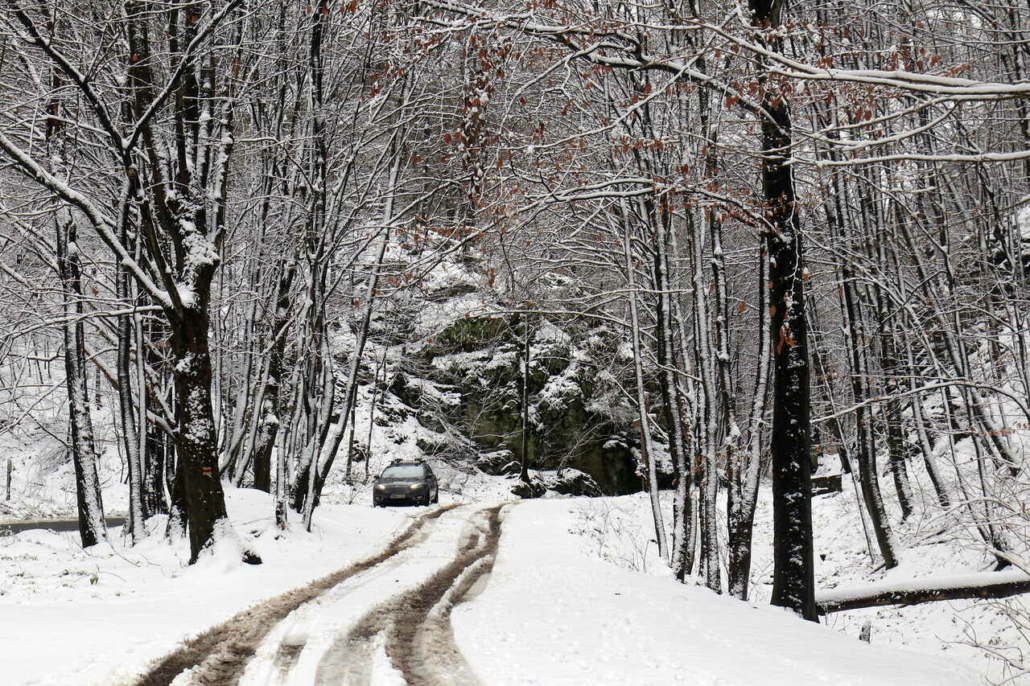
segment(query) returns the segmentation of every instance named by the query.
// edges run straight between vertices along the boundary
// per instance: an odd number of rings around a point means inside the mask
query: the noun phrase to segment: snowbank
[[[485,591],[471,602],[457,607],[452,615],[458,644],[472,667],[490,686],[508,684],[613,684],[771,685],[830,684],[967,686],[981,682],[977,674],[959,665],[935,658],[868,645],[768,606],[756,606],[719,596],[703,588],[682,585],[671,579],[628,571],[593,557],[586,549],[587,540],[573,533],[582,517],[577,509],[589,506],[589,500],[534,500],[509,509],[505,520],[498,559]]]
[[[314,531],[306,534],[299,525],[286,536],[277,536],[270,497],[258,491],[228,488],[227,503],[235,529],[263,557],[264,565],[249,566],[214,555],[189,568],[185,566],[189,551],[185,541],[173,547],[162,538],[163,517],[150,521],[151,536],[133,549],[123,546],[118,528],[111,531],[111,544],[102,544],[87,552],[78,548],[77,533],[28,532],[0,539],[0,659],[3,684],[104,685],[130,684],[149,662],[169,652],[180,642],[224,620],[248,606],[336,570],[376,550],[408,522],[408,510],[373,510],[367,506],[325,505],[316,511]]]

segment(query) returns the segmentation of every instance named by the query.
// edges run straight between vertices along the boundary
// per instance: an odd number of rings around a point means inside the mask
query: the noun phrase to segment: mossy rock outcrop
[[[574,468],[565,468],[559,470],[548,484],[549,489],[563,495],[596,497],[603,494],[595,480],[586,473]]]
[[[544,495],[547,490],[546,484],[538,478],[532,478],[528,481],[517,480],[510,490],[513,494],[523,499],[529,499],[538,498]]]
[[[459,319],[454,322],[435,335],[423,351],[423,356],[431,358],[435,356],[474,352],[503,343],[515,343],[515,335],[505,318],[498,316],[478,316]]]
[[[419,401],[416,384],[398,384],[397,393],[410,407],[432,407],[432,412],[420,411],[420,418],[427,427],[439,431],[441,420],[471,440],[488,457],[477,466],[491,474],[511,473],[511,461],[521,465],[523,457],[521,391],[521,324],[496,315],[458,319],[442,330],[420,351],[418,362],[430,380],[460,395],[460,401],[448,407]],[[596,367],[581,363],[590,351],[576,348],[570,336],[548,323],[550,337],[534,338],[529,372],[530,424],[527,437],[528,463],[535,470],[556,470],[567,466],[585,474],[593,483],[598,493],[625,494],[640,490],[633,452],[625,441],[616,440],[629,429],[628,422],[590,408],[607,404],[594,397],[597,390]]]

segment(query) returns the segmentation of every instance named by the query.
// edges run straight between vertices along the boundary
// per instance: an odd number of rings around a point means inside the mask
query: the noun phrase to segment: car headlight
[[[375,486],[375,490],[380,491],[385,491],[386,489],[385,485],[379,484]]]
[[[419,489],[423,487],[423,484],[419,484],[418,483],[414,484],[411,484],[408,489],[415,490]]]

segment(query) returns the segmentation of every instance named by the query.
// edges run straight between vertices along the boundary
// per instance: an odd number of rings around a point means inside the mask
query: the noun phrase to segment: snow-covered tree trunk
[[[62,326],[64,342],[65,381],[68,397],[70,442],[75,475],[76,493],[80,538],[83,547],[91,547],[107,536],[99,479],[93,427],[87,390],[85,363],[85,336],[82,318],[84,314],[81,267],[74,220],[69,212],[60,212],[57,221],[57,259],[62,285],[62,299],[66,320]]]
[[[172,340],[176,394],[178,401],[176,408],[176,418],[179,429],[176,445],[180,465],[191,552],[190,562],[195,562],[201,552],[215,536],[226,533],[218,529],[228,527],[228,517],[224,502],[224,495],[219,475],[214,416],[211,398],[212,368],[208,337],[209,327],[207,308],[203,307],[185,311],[172,330]]]
[[[688,543],[692,543],[687,531],[693,519],[692,486],[693,475],[690,466],[688,447],[684,431],[687,415],[678,386],[677,376],[679,372],[675,352],[672,296],[672,283],[670,276],[669,248],[672,243],[671,234],[674,228],[668,225],[668,217],[662,217],[661,230],[656,234],[655,265],[655,285],[658,292],[658,305],[656,313],[657,360],[659,367],[664,419],[670,438],[670,452],[677,479],[674,497],[672,546],[670,560],[675,575],[682,581],[690,571],[686,568]]]
[[[656,540],[660,556],[664,559],[668,559],[668,550],[657,481],[657,468],[646,399],[646,390],[643,374],[643,353],[641,345],[640,325],[635,278],[636,265],[632,255],[631,237],[628,221],[624,221],[625,230],[623,240],[630,318],[630,332],[633,358],[636,398],[640,429],[641,448],[645,453],[648,487]],[[624,220],[629,214],[623,211]]]
[[[107,536],[99,478],[93,426],[87,389],[84,317],[85,310],[80,250],[78,246],[76,218],[65,202],[54,217],[55,229],[56,263],[60,282],[63,314],[62,331],[64,354],[65,386],[67,393],[71,455],[73,461],[80,540],[84,548],[94,545]],[[50,169],[60,184],[67,180],[68,166],[61,120],[64,105],[60,91],[64,85],[60,68],[51,64],[49,75],[50,88],[45,131],[46,149],[50,156]],[[57,31],[53,14],[47,14],[47,22],[51,37]]]
[[[256,420],[258,431],[253,451],[254,487],[265,492],[272,492],[271,469],[272,456],[280,427],[281,390],[283,377],[283,361],[286,338],[285,332],[289,319],[290,293],[296,269],[296,260],[290,260],[281,267],[280,276],[277,283],[274,316],[269,327],[269,339],[266,351],[268,358],[264,375],[264,387]]]
[[[810,399],[803,242],[792,168],[785,161],[792,144],[792,124],[787,93],[773,87],[771,82],[763,78],[761,123],[762,135],[762,177],[768,227],[765,238],[770,264],[770,331],[773,350],[773,417],[770,448],[772,459],[774,524],[774,562],[772,603],[793,610],[806,619],[816,621],[810,473],[811,469]],[[756,38],[776,53],[781,48],[779,37],[767,29],[777,29],[781,22],[782,0],[749,0],[753,25],[759,30]]]
[[[738,467],[729,481],[728,494],[728,588],[730,595],[746,601],[749,592],[753,525],[762,468],[763,431],[767,402],[771,348],[769,344],[770,317],[767,299],[768,287],[768,259],[763,248],[759,248],[758,255],[757,346],[756,376],[747,428],[747,442],[740,454]]]
[[[191,564],[218,538],[235,536],[228,520],[219,473],[217,419],[212,402],[212,359],[209,338],[212,286],[221,258],[220,251],[226,232],[229,165],[234,149],[234,103],[231,79],[220,80],[213,57],[198,58],[195,53],[200,42],[215,35],[228,55],[238,50],[241,38],[238,29],[230,40],[201,24],[200,10],[194,7],[170,9],[169,52],[187,65],[173,90],[177,105],[172,130],[159,129],[148,116],[160,96],[154,84],[154,63],[147,13],[138,4],[130,7],[130,44],[136,67],[130,72],[137,128],[137,141],[142,145],[140,184],[146,194],[140,226],[145,265],[151,265],[162,290],[138,266],[133,275],[163,307],[168,322],[175,392],[176,446],[176,474],[172,502],[181,498],[189,542]],[[225,17],[236,5],[230,1],[216,17]],[[244,561],[261,562],[257,556],[246,551]]]
[[[677,382],[676,387],[678,402],[684,413],[683,437],[684,443],[684,458],[686,462],[685,481],[677,486],[677,490],[683,489],[682,495],[677,492],[676,501],[680,509],[677,521],[681,529],[683,556],[682,566],[673,570],[682,581],[693,572],[696,555],[699,506],[695,504],[695,473],[698,467],[695,457],[697,452],[694,427],[698,423],[699,415],[696,399],[698,395],[696,382],[692,378],[691,346],[687,330],[688,317],[679,298],[672,299],[673,308],[674,340],[677,344],[674,349],[681,361],[680,366],[686,374],[682,383]],[[675,231],[671,233],[673,255],[678,253],[678,243]]]
[[[326,0],[319,0],[310,14],[307,45],[307,72],[309,83],[306,91],[310,134],[304,153],[306,184],[304,191],[307,214],[303,231],[302,246],[306,267],[305,299],[304,308],[306,315],[301,339],[305,352],[304,392],[301,398],[304,417],[303,435],[292,486],[294,508],[302,512],[306,528],[310,528],[311,514],[314,510],[319,468],[319,456],[332,430],[332,415],[336,405],[335,372],[327,338],[328,334],[326,309],[328,268],[332,257],[327,243],[332,238],[329,222],[329,156],[332,143],[327,134],[326,70],[329,65],[325,47],[330,38],[333,20]]]
[[[694,346],[698,372],[700,378],[697,419],[700,423],[701,470],[699,506],[700,543],[701,563],[707,587],[721,593],[721,580],[717,512],[717,499],[719,480],[717,459],[718,423],[716,362],[712,350],[708,293],[708,281],[705,275],[703,255],[705,242],[704,222],[692,217],[689,223],[687,248],[691,259],[694,326]]]
[[[119,405],[122,444],[126,464],[129,490],[129,508],[126,526],[132,543],[137,543],[146,535],[143,508],[143,485],[140,435],[146,436],[146,424],[137,424],[138,417],[133,399],[132,384],[133,373],[131,357],[132,353],[134,315],[129,309],[134,302],[130,297],[129,273],[123,264],[116,267],[116,293],[126,310],[118,319],[116,364],[117,370]],[[122,193],[119,238],[123,246],[128,250],[128,227],[135,191],[130,182]],[[145,386],[140,386],[141,403],[145,393]],[[137,350],[138,357],[143,351]]]

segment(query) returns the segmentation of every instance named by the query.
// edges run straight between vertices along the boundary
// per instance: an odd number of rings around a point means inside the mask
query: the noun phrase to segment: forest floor
[[[630,520],[643,512],[643,497],[554,499],[525,502],[445,502],[438,508],[373,509],[367,505],[328,504],[318,510],[312,534],[295,529],[281,537],[275,529],[267,496],[256,491],[229,489],[229,510],[238,533],[264,557],[263,566],[242,566],[232,545],[223,547],[190,568],[184,565],[185,549],[163,541],[160,518],[151,521],[152,535],[136,547],[125,547],[115,529],[109,543],[84,552],[77,547],[74,533],[25,532],[0,539],[0,564],[6,569],[0,592],[0,656],[5,684],[132,684],[168,664],[171,673],[200,662],[173,683],[309,684],[326,683],[419,684],[943,684],[980,684],[981,676],[957,662],[867,644],[760,603],[743,603],[670,579],[647,546],[647,536],[631,535]],[[164,672],[154,683],[169,683]]]

